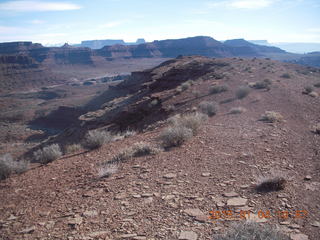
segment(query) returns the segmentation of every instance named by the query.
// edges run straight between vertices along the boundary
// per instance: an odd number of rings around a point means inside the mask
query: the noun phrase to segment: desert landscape
[[[311,0],[304,0],[284,5],[278,1],[229,0],[192,3],[187,0],[184,5],[158,3],[153,6],[141,2],[121,4],[117,1],[84,2],[5,0],[0,6],[0,240],[161,240],[320,240],[320,54],[317,24],[320,20],[315,12],[320,7]],[[301,13],[308,15],[299,15],[300,22],[292,18],[289,23],[286,14]],[[101,20],[113,17],[107,23],[99,24]],[[225,20],[223,13],[234,17]]]

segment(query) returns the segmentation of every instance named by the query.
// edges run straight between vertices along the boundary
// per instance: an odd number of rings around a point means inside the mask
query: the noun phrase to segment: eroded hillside
[[[1,218],[0,236],[5,239],[209,239],[225,232],[233,222],[240,222],[244,219],[230,220],[226,216],[214,221],[208,218],[211,210],[218,211],[229,210],[234,216],[243,211],[250,212],[250,219],[265,224],[276,224],[293,239],[319,239],[319,157],[320,135],[312,130],[320,119],[318,88],[312,86],[319,86],[320,74],[318,69],[282,63],[266,59],[212,59],[195,56],[178,58],[166,62],[155,68],[132,74],[131,78],[109,89],[85,105],[91,111],[78,117],[78,122],[44,144],[58,143],[62,146],[81,142],[88,130],[98,129],[111,131],[115,134],[128,129],[135,130],[137,134],[126,137],[119,137],[98,149],[90,151],[78,150],[73,154],[67,154],[51,163],[41,166],[31,164],[32,169],[20,175],[14,175],[0,182]],[[199,111],[209,113],[203,102],[212,103],[216,108],[208,120],[201,120],[201,126],[181,146],[165,149],[153,155],[140,156],[119,154],[139,142],[161,147],[162,143],[159,137],[167,126],[176,120],[166,121],[171,116]],[[275,175],[284,180],[285,184],[265,192],[257,192],[258,177]],[[111,162],[116,163],[110,177],[101,177],[101,163]]]

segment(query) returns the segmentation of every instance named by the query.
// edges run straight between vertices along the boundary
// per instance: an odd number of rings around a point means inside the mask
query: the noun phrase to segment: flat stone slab
[[[223,196],[228,197],[238,197],[239,195],[239,194],[233,191],[229,192],[227,192],[223,193]]]
[[[179,240],[197,240],[198,237],[196,233],[192,231],[183,231],[180,233]]]
[[[236,197],[238,198],[232,198],[228,199],[227,204],[227,206],[234,207],[239,207],[244,206],[246,205],[248,200],[240,197]]]
[[[204,215],[204,214],[200,209],[194,208],[195,209],[189,208],[191,209],[185,209],[184,212],[185,213],[190,216],[194,217]]]

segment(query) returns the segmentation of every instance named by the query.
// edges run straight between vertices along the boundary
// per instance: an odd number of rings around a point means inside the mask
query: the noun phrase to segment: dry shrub
[[[260,225],[257,223],[249,221],[238,223],[237,223],[232,226],[223,236],[219,235],[220,236],[214,236],[213,240],[290,240],[290,238],[279,230],[279,229],[274,226],[266,224],[262,225]]]
[[[161,149],[151,145],[151,144],[144,142],[138,142],[133,145],[131,149],[133,158],[134,157],[137,157],[149,155],[154,155],[160,152],[161,150]]]
[[[191,129],[193,135],[196,135],[201,126],[208,118],[205,114],[200,113],[196,112],[197,113],[191,113],[183,115],[177,119],[176,125],[179,126],[185,127],[186,128]]]
[[[109,177],[114,174],[118,171],[118,165],[116,164],[110,164],[106,163],[108,164],[102,164],[102,165],[98,167],[98,172],[97,174],[99,178]]]
[[[191,84],[189,82],[185,82],[180,85],[182,90],[183,91],[184,91],[190,88]]]
[[[91,150],[99,148],[104,144],[113,140],[113,136],[108,132],[99,130],[92,130],[88,132],[83,143],[84,147]]]
[[[235,94],[237,95],[235,96],[239,99],[242,99],[249,95],[250,91],[250,88],[246,86],[242,86],[238,88]]]
[[[80,151],[82,148],[83,147],[79,144],[72,144],[65,146],[65,153],[70,154]]]
[[[59,145],[57,144],[52,144],[52,145],[44,147],[41,149],[40,149],[33,153],[34,157],[37,162],[43,163],[45,164],[53,161],[61,157],[62,155],[62,153]]]
[[[199,107],[202,113],[207,114],[209,116],[213,116],[217,113],[218,109],[218,104],[216,102],[204,101],[199,104]]]
[[[272,84],[272,81],[268,79],[264,79],[263,81],[259,81],[254,83],[249,86],[256,89],[269,89],[271,84]]]
[[[255,189],[259,192],[264,192],[279,191],[284,189],[287,181],[286,180],[283,176],[277,175],[271,175],[269,176],[262,176],[257,179],[257,183]]]
[[[313,86],[317,88],[320,88],[320,82],[318,82],[313,85]]]
[[[181,145],[187,140],[197,133],[203,122],[207,120],[207,115],[201,113],[195,112],[197,113],[191,113],[183,115],[182,116],[178,114],[173,117],[169,118],[168,121],[169,122],[171,126],[167,128],[160,134],[159,138],[162,143],[163,146],[166,147],[180,146]]]
[[[174,126],[166,128],[162,133],[161,132],[160,139],[164,147],[168,147],[179,146],[181,145],[187,140],[193,136],[192,130],[188,128],[182,126],[178,126],[176,125]]]
[[[280,113],[273,111],[266,111],[262,116],[260,120],[265,122],[272,123],[279,122],[283,121],[283,117]]]
[[[246,108],[242,107],[233,107],[235,108],[231,108],[229,112],[231,114],[240,114],[244,112],[246,112]]]
[[[216,94],[228,91],[228,87],[225,85],[214,85],[216,86],[211,86],[209,89],[209,93],[212,94]]]
[[[21,173],[27,171],[28,167],[28,162],[26,161],[15,161],[10,154],[6,154],[2,156],[0,156],[0,180],[4,179],[10,176],[11,174],[16,173]]]

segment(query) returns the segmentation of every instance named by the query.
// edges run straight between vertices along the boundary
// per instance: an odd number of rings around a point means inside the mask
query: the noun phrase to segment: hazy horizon
[[[45,44],[78,43],[84,40],[122,39],[127,42],[134,42],[138,38],[144,38],[149,42],[154,40],[175,39],[196,36],[210,36],[217,40],[224,40],[241,38],[253,40],[266,40],[270,43],[292,42],[297,43],[320,43],[320,3],[315,0],[222,0],[215,1],[211,0],[200,0],[196,2],[189,0],[181,1],[177,0],[171,1],[166,0],[159,2],[120,0],[97,0],[89,1],[85,0],[71,1],[58,0],[10,1],[0,1],[0,42],[29,41]]]

